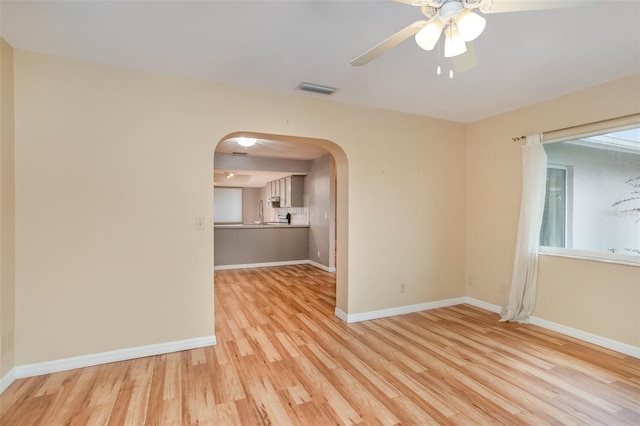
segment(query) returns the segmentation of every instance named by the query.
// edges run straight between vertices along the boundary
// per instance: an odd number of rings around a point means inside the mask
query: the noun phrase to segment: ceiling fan
[[[359,66],[364,65],[396,46],[413,35],[418,46],[425,50],[433,50],[444,31],[444,57],[453,58],[470,51],[468,61],[458,61],[463,71],[471,68],[475,63],[475,53],[470,42],[479,36],[484,30],[486,23],[485,17],[472,11],[477,9],[484,14],[538,10],[574,7],[594,4],[599,0],[442,0],[393,0],[397,2],[419,7],[426,20],[421,20],[414,22],[381,42],[351,61],[351,66]]]

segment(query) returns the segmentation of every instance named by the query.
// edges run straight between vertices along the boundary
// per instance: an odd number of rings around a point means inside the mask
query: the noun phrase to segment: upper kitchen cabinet
[[[271,202],[271,207],[303,207],[304,181],[304,176],[300,175],[294,175],[267,183],[266,190],[267,199]]]
[[[304,183],[304,176],[298,175],[292,175],[284,179],[285,183],[285,189],[284,193],[285,203],[284,207],[303,207]]]
[[[282,178],[278,180],[279,191],[280,197],[280,207],[290,207],[288,206],[287,195],[285,185],[285,178]]]

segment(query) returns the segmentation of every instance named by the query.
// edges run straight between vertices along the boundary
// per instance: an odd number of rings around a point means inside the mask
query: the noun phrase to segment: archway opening
[[[332,263],[335,267],[336,279],[336,300],[335,313],[343,319],[348,312],[348,160],[345,152],[337,143],[324,139],[286,135],[239,131],[228,134],[220,139],[215,149],[216,151],[221,143],[230,139],[242,137],[256,139],[263,142],[276,141],[287,144],[292,148],[313,146],[322,148],[330,155],[333,169],[334,170],[331,190],[332,194],[332,210],[329,214],[333,215],[334,237],[330,247],[335,255]],[[216,167],[214,160],[212,177],[220,169]],[[215,257],[216,244],[214,235],[213,248]],[[215,291],[215,277],[214,279],[214,293]]]

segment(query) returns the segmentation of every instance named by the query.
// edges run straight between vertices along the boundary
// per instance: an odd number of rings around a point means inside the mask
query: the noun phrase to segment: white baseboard
[[[217,343],[215,335],[151,345],[130,348],[74,357],[50,361],[19,366],[15,366],[15,378],[23,378],[80,368],[120,361],[192,349],[214,345]]]
[[[256,263],[246,264],[224,265],[214,266],[214,270],[230,270],[235,269],[258,268],[266,267],[285,266],[307,264],[311,265],[315,267],[323,270],[327,272],[336,272],[336,267],[328,267],[326,266],[308,259],[302,260],[282,261],[274,262]]]
[[[337,307],[336,307],[334,311],[334,315],[343,321],[348,323],[348,315],[343,311]]]
[[[321,264],[311,260],[308,260],[307,263],[308,264],[317,268],[331,273],[336,272],[336,268],[334,267],[329,267],[325,265]]]
[[[335,315],[342,320],[348,323],[363,321],[433,309],[465,303],[492,312],[500,314],[502,307],[476,299],[468,297],[457,298],[419,304],[386,309],[355,314],[347,314],[341,310],[335,307]],[[530,324],[538,326],[590,343],[636,358],[640,358],[640,348],[624,343],[546,320],[533,316],[530,319]]]
[[[470,297],[466,297],[465,303],[492,312],[500,314],[502,308],[500,306],[488,303],[481,300],[475,299]]]
[[[640,347],[636,347],[622,342],[600,336],[553,322],[533,316],[530,319],[530,324],[538,326],[590,343],[630,356],[636,358],[640,358]]]
[[[339,318],[348,323],[358,322],[363,321],[399,315],[433,309],[461,304],[465,304],[465,297],[449,299],[439,301],[422,303],[413,305],[409,305],[379,310],[353,314],[347,314],[337,308],[335,310],[335,315]]]
[[[1,377],[0,378],[0,394],[2,394],[16,379],[16,373],[15,368],[13,368],[3,376]]]
[[[17,379],[102,364],[192,349],[213,345],[217,344],[216,335],[118,350],[20,366],[16,366],[0,379],[0,394],[5,390]],[[498,314],[502,307],[469,297],[456,298],[354,314],[347,314],[336,307],[335,312],[336,316],[347,323],[351,323],[428,310],[466,303]],[[531,317],[531,324],[547,329],[633,357],[640,359],[640,348],[628,344],[573,328],[536,317]]]
[[[560,324],[537,317],[531,316],[529,322],[531,324],[593,344],[636,358],[640,358],[640,348],[621,342]],[[501,313],[501,307],[479,300],[471,298],[467,298],[467,303],[474,306],[496,313]]]
[[[300,260],[284,261],[274,262],[256,263],[246,264],[224,265],[214,266],[214,270],[227,270],[236,269],[255,268],[293,265],[308,264],[310,260],[304,259],[306,260]]]

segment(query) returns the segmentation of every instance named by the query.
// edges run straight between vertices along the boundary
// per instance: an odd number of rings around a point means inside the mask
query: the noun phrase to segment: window
[[[559,247],[567,247],[567,224],[569,213],[569,208],[567,200],[568,186],[567,176],[569,171],[568,167],[563,167],[552,165],[547,168],[545,206],[540,238],[540,245],[544,246]]]
[[[214,223],[242,223],[242,188],[221,188],[216,187],[214,190]]]
[[[544,217],[540,235],[541,252],[575,255],[634,263],[640,264],[640,126],[634,128],[558,142],[546,143],[544,147],[548,157],[548,163]]]

